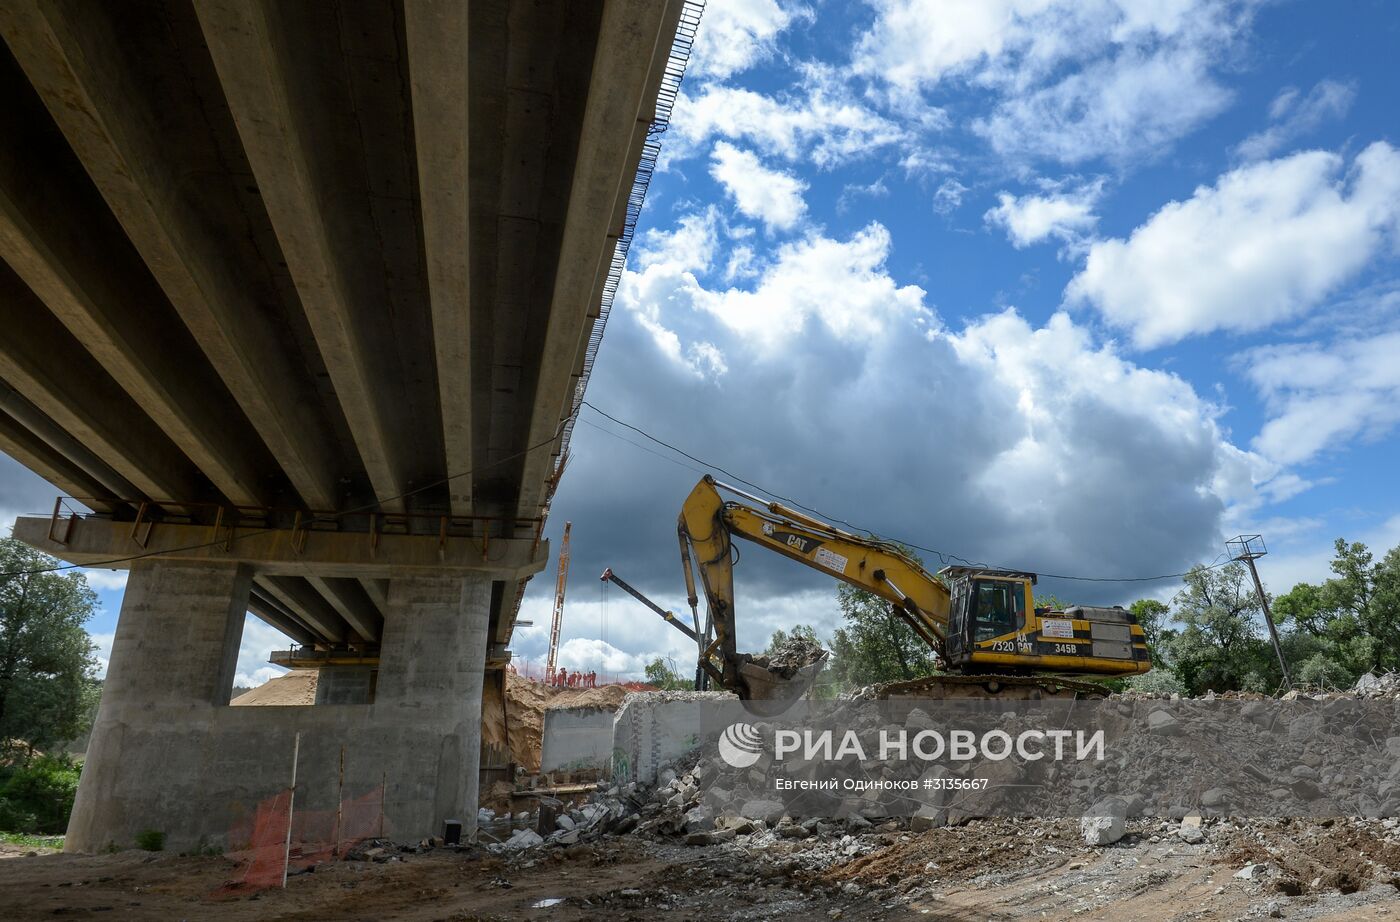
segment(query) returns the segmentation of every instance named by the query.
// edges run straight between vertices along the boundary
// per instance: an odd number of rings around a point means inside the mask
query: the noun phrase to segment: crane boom
[[[571,522],[565,522],[558,562],[557,582],[546,667],[546,681],[552,681],[556,666],[569,564],[569,546]]]

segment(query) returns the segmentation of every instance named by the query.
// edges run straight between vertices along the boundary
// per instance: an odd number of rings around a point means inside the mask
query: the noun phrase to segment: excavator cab
[[[1011,634],[1021,634],[1026,627],[1028,605],[1036,575],[1022,572],[964,567],[946,567],[938,573],[950,586],[949,623],[946,644],[950,668],[968,665],[978,644]]]

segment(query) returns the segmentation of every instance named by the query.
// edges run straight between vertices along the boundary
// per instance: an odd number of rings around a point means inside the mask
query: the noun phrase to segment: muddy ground
[[[0,865],[0,917],[11,919],[415,920],[610,919],[625,920],[894,919],[1132,919],[1165,920],[1260,918],[1348,920],[1400,918],[1400,848],[1392,829],[1373,821],[1220,823],[1209,827],[1207,842],[1186,845],[1155,822],[1134,823],[1125,839],[1108,848],[1085,848],[1072,821],[987,820],[914,834],[904,830],[872,831],[850,839],[784,840],[758,834],[715,845],[687,846],[675,840],[620,836],[566,848],[536,849],[501,858],[480,849],[440,849],[396,855],[395,860],[330,862],[290,878],[287,888],[253,894],[228,890],[241,868],[227,857],[185,857],[134,851],[96,856],[34,854],[9,846]],[[1240,879],[1236,873],[1251,862],[1262,867],[1256,879]]]

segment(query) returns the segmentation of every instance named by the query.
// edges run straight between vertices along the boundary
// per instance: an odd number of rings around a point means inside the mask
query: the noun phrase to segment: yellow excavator
[[[897,546],[842,530],[783,505],[761,499],[705,475],[687,497],[679,516],[678,531],[693,628],[684,632],[698,643],[700,674],[745,699],[788,698],[795,692],[784,684],[810,677],[815,671],[781,674],[760,658],[741,653],[736,648],[733,538],[741,538],[883,598],[903,621],[938,654],[947,673],[885,687],[883,696],[980,697],[989,693],[1031,698],[1105,693],[1102,686],[1080,678],[1126,676],[1148,672],[1151,665],[1143,630],[1131,613],[1122,608],[1077,606],[1058,611],[1034,607],[1032,573],[966,566],[944,567],[935,577]],[[700,621],[695,571],[708,603],[707,617]]]

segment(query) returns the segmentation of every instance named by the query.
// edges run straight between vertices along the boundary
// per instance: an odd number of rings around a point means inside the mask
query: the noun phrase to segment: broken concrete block
[[[714,824],[717,829],[733,831],[737,835],[746,835],[756,831],[757,827],[754,821],[744,817],[730,816],[726,815],[715,818]]]
[[[753,820],[762,820],[773,826],[781,819],[785,812],[785,807],[779,802],[766,799],[755,799],[744,803],[739,812],[741,816]]]
[[[1126,801],[1118,797],[1106,797],[1094,804],[1081,819],[1081,833],[1086,844],[1093,846],[1099,846],[1111,844],[1122,838],[1126,831],[1126,817],[1129,809]]]
[[[504,844],[506,849],[516,851],[535,847],[541,845],[544,839],[533,830],[525,829],[519,829]]]
[[[713,814],[708,807],[701,805],[693,808],[684,814],[684,826],[687,832],[696,832],[709,830],[715,827]]]
[[[921,832],[931,828],[940,827],[947,824],[947,808],[926,804],[921,806],[911,819],[910,826],[912,832]]]
[[[1174,715],[1164,710],[1157,710],[1148,715],[1148,731],[1156,735],[1169,736],[1176,736],[1180,734],[1181,730],[1179,721]]]

